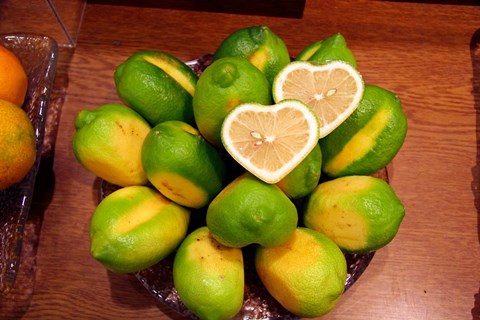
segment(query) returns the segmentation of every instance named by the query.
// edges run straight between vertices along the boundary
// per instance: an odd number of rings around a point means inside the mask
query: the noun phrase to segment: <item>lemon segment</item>
[[[260,179],[268,183],[277,183],[295,168],[312,150],[318,142],[318,121],[309,108],[299,101],[293,100],[287,100],[272,106],[265,106],[257,104],[243,104],[234,109],[225,119],[222,128],[222,143],[231,156],[245,168]]]
[[[362,97],[364,89],[364,85],[363,80],[360,74],[354,67],[347,63],[342,61],[333,61],[323,65],[317,65],[304,61],[296,61],[291,63],[281,70],[275,79],[273,86],[273,96],[276,103],[285,99],[297,99],[303,102],[313,110],[317,117],[320,123],[320,138],[323,138],[341,124],[358,106]]]

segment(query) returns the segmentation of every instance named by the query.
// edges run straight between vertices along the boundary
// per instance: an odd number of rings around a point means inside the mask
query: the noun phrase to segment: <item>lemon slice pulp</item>
[[[273,94],[275,103],[285,99],[297,99],[308,105],[315,113],[320,123],[320,138],[323,138],[340,125],[358,106],[363,95],[364,87],[363,79],[360,74],[354,67],[347,63],[342,61],[333,61],[323,65],[317,65],[304,61],[297,61],[291,63],[279,72],[273,84]]]
[[[285,100],[275,105],[268,106],[252,103],[245,103],[232,110],[226,117],[222,126],[222,141],[225,148],[235,160],[254,175],[265,182],[273,184],[279,181],[295,168],[310,152],[314,148],[318,141],[319,124],[315,114],[302,102],[295,100]]]

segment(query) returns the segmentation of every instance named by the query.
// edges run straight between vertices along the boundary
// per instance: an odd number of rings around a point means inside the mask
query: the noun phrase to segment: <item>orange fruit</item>
[[[0,127],[0,190],[3,190],[21,181],[28,173],[34,164],[36,157],[36,139],[33,126],[24,110],[16,105],[4,100],[0,100],[0,119],[2,119],[2,124]]]
[[[28,85],[28,78],[21,62],[13,52],[1,45],[0,46],[0,99],[6,100],[18,106],[23,105]]]

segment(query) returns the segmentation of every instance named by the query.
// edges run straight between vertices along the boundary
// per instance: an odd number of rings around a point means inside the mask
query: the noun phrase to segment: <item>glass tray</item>
[[[46,36],[31,34],[0,34],[0,44],[12,51],[21,61],[28,76],[29,83],[26,98],[22,107],[27,113],[34,127],[37,151],[35,163],[23,181],[7,189],[0,192],[0,298],[7,295],[14,285],[19,265],[25,224],[29,211],[34,189],[36,177],[41,158],[49,99],[53,84],[58,54],[58,47],[56,41]]]
[[[286,310],[268,293],[255,272],[254,261],[254,246],[249,246],[243,248],[245,271],[245,287],[244,302],[242,308],[234,319],[261,319],[265,320],[274,319],[300,319]],[[173,275],[172,271],[174,255],[173,254],[153,266],[135,273],[136,277],[158,302],[170,307],[186,317],[192,319],[199,319],[182,302],[173,284]],[[347,261],[347,277],[345,285],[345,290],[347,290],[357,281],[368,266],[374,256],[375,252],[371,252],[366,254],[351,254],[345,253],[345,257]],[[212,61],[213,56],[208,54],[185,63],[199,76],[203,71]],[[100,199],[104,199],[109,194],[118,189],[118,187],[102,180],[100,191]],[[204,214],[192,214],[189,229],[189,233],[204,224]],[[386,167],[373,175],[388,182],[388,173]]]

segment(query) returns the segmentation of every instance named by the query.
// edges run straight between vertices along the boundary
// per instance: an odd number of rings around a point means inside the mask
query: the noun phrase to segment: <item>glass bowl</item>
[[[266,320],[273,319],[300,319],[286,310],[268,293],[255,272],[254,261],[254,256],[255,246],[248,246],[243,248],[245,272],[245,287],[244,302],[242,308],[234,319],[262,319]],[[178,295],[173,283],[173,265],[174,253],[168,257],[152,267],[136,272],[135,276],[154,297],[157,301],[172,308],[185,317],[192,319],[199,319],[182,302]],[[345,285],[345,290],[347,290],[357,281],[368,266],[374,256],[375,252],[371,252],[364,254],[344,254],[347,261],[347,277]],[[213,56],[208,54],[185,63],[199,76],[203,71],[212,61]],[[204,217],[204,213],[200,212],[197,214],[192,214],[189,229],[190,232],[205,224]],[[118,189],[119,187],[102,180],[100,191],[100,199],[103,199],[111,193]],[[388,173],[386,167],[373,175],[388,182]],[[301,200],[295,204],[301,207]]]
[[[58,55],[58,47],[56,41],[47,36],[32,34],[0,34],[0,44],[14,53],[20,60],[27,74],[29,83],[26,97],[22,107],[28,115],[33,125],[36,138],[36,161],[27,175],[20,183],[0,192],[0,297],[7,295],[14,285],[20,261],[25,223],[27,219],[34,190],[36,177],[41,158],[49,99],[53,85]]]

